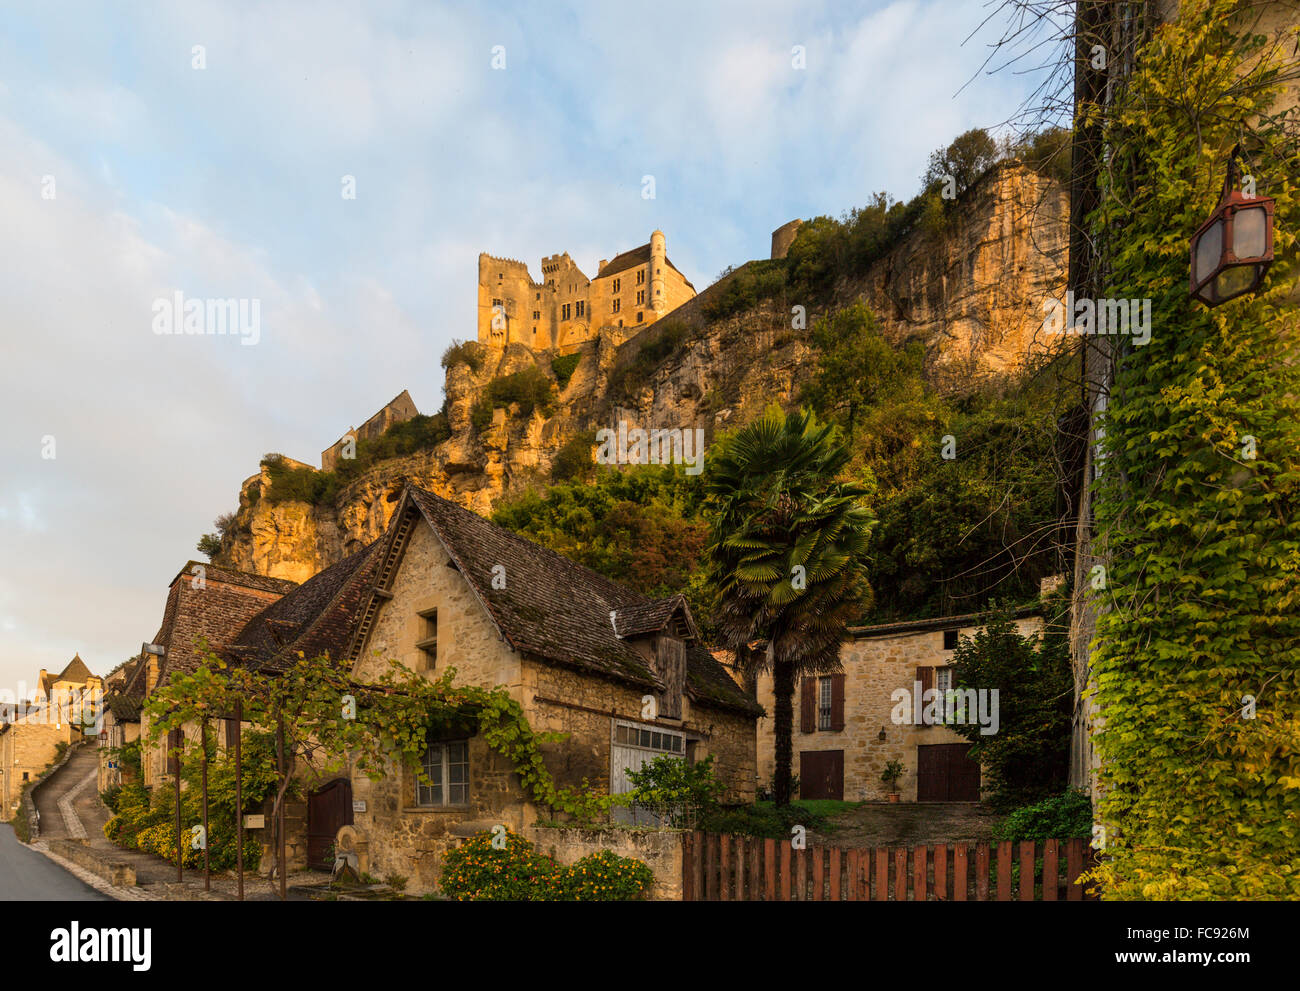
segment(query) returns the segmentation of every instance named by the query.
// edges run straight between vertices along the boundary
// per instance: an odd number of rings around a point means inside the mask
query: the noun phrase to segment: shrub
[[[1016,809],[994,826],[993,835],[996,840],[1033,840],[1075,838],[1090,838],[1093,821],[1093,812],[1090,798],[1084,793],[1074,789],[1068,789],[1060,794]]]
[[[653,882],[653,873],[643,862],[602,850],[583,858],[569,867],[562,867],[550,857],[534,852],[531,842],[507,829],[502,849],[495,849],[491,832],[480,833],[445,855],[440,883],[441,894],[454,900],[517,901],[626,901],[642,898]]]
[[[477,342],[453,340],[451,344],[444,352],[441,358],[441,364],[444,369],[448,370],[457,363],[465,364],[476,374],[481,370],[483,362],[482,350]]]
[[[554,892],[559,866],[548,857],[535,853],[530,842],[518,834],[507,830],[503,849],[493,848],[493,833],[486,832],[467,839],[461,846],[448,852],[444,858],[440,887],[443,893],[454,900],[517,901],[545,901]]]
[[[217,534],[211,533],[201,535],[196,545],[197,552],[204,554],[211,561],[221,551],[221,539]]]
[[[493,409],[517,404],[520,416],[528,417],[539,408],[544,415],[549,415],[555,408],[554,383],[534,364],[517,372],[492,379],[471,411],[471,421],[476,430],[481,432],[491,425]]]
[[[763,300],[778,296],[784,291],[787,279],[787,267],[784,259],[754,261],[733,272],[725,273],[729,279],[703,307],[703,314],[711,321],[720,320],[739,312],[750,309]]]
[[[639,770],[627,770],[627,777],[634,787],[628,798],[631,804],[648,810],[660,820],[675,828],[685,828],[693,826],[700,816],[713,812],[724,789],[721,783],[716,780],[713,768],[713,754],[693,764],[675,756],[662,756],[646,764]]]
[[[646,864],[633,858],[625,858],[606,849],[586,856],[561,872],[557,879],[561,901],[631,901],[643,899],[654,883],[654,874]]]
[[[567,385],[581,360],[581,352],[555,357],[551,362],[551,367],[556,376],[560,388],[564,389]]]
[[[596,431],[590,430],[578,434],[565,443],[553,460],[551,476],[554,482],[563,482],[573,480],[583,480],[588,476],[593,465],[591,450],[596,441]]]

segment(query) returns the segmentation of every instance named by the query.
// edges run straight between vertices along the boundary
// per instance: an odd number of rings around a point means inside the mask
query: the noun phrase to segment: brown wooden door
[[[831,751],[806,751],[800,753],[799,786],[799,794],[801,799],[843,799],[843,750]]]
[[[308,859],[311,866],[318,869],[333,870],[333,861],[330,849],[334,843],[339,829],[343,826],[353,824],[352,795],[350,782],[346,779],[336,779],[308,796]]]
[[[969,744],[922,745],[918,747],[918,793],[917,800],[921,802],[978,801],[980,788],[980,771],[978,763],[968,756]]]

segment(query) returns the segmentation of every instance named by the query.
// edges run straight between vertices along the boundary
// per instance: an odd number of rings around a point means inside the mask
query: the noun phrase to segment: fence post
[[[989,900],[990,866],[990,849],[988,843],[981,841],[976,846],[976,900],[985,901]]]
[[[953,901],[963,901],[967,900],[968,882],[968,847],[963,841],[954,845],[954,882]]]
[[[914,901],[927,901],[927,880],[928,858],[928,846],[922,845],[913,848],[914,874],[915,874],[913,896]]]
[[[1058,841],[1054,839],[1046,839],[1044,844],[1043,893],[1043,901],[1055,901],[1058,897],[1059,869],[1058,864]]]
[[[767,838],[763,842],[765,879],[765,900],[771,902],[776,900],[776,843],[775,839]]]
[[[1067,900],[1072,901],[1082,900],[1083,892],[1082,886],[1075,884],[1076,880],[1082,872],[1083,856],[1083,840],[1079,838],[1073,838],[1068,841],[1067,848]]]
[[[908,851],[907,847],[900,847],[895,850],[895,901],[907,901],[908,880],[907,863]]]
[[[1020,901],[1034,901],[1036,857],[1036,843],[1031,840],[1020,840]]]
[[[939,843],[934,850],[934,888],[936,899],[941,901],[948,900],[947,867],[947,856],[948,848],[946,843]]]
[[[694,878],[695,832],[687,832],[682,834],[682,873],[683,901],[695,901],[695,894],[693,883]]]
[[[875,900],[888,900],[889,851],[887,847],[875,847],[875,854],[876,879],[875,886]]]
[[[815,847],[809,850],[809,855],[812,859],[813,875],[811,900],[818,901],[823,900],[824,868],[825,851],[820,847]]]
[[[829,896],[830,900],[835,901],[841,900],[841,850],[836,846],[829,851],[830,862],[829,867],[830,875]]]
[[[1011,901],[1011,873],[1012,843],[1009,839],[999,842],[997,849],[997,901]]]
[[[780,867],[780,901],[787,902],[791,900],[791,877],[790,860],[791,848],[788,840],[783,840],[781,844]]]
[[[724,901],[730,900],[729,893],[730,842],[732,838],[727,834],[723,834],[718,837],[719,843],[719,900]]]

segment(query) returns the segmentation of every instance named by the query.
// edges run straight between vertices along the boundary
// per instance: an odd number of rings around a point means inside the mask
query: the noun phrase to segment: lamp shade
[[[1273,223],[1274,199],[1261,197],[1248,197],[1234,189],[1225,195],[1212,215],[1191,238],[1191,262],[1190,295],[1211,307],[1258,289],[1273,259]]]

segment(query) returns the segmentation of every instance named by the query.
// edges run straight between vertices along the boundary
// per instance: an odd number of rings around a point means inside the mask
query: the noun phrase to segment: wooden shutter
[[[844,709],[844,697],[845,677],[843,673],[831,675],[832,694],[831,701],[831,731],[841,731],[845,728]]]
[[[934,667],[928,666],[921,666],[916,669],[916,679],[920,684],[921,697],[914,703],[921,714],[920,725],[931,725],[925,714],[926,701],[924,693],[934,688]]]
[[[817,681],[813,678],[803,678],[801,692],[801,731],[806,734],[815,733],[817,724]]]

